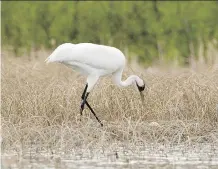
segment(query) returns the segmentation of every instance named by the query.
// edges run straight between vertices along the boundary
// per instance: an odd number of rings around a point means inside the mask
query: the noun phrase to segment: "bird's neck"
[[[139,77],[135,75],[130,75],[132,76],[129,76],[126,80],[122,81],[121,78],[118,85],[124,87],[126,87],[135,83],[136,83],[136,79]]]
[[[121,78],[118,80],[116,82],[117,85],[122,87],[126,87],[133,84],[137,84],[136,83],[140,86],[144,85],[143,84],[143,80],[139,78],[139,77],[135,75],[133,75],[129,76],[126,80],[122,81]]]
[[[129,85],[137,83],[139,86],[143,86],[144,84],[143,80],[138,77],[139,76],[133,75],[129,76],[126,80],[122,81],[122,75],[123,69],[121,69],[119,70],[113,74],[113,79],[114,83],[118,85],[118,86],[125,87],[129,86]]]

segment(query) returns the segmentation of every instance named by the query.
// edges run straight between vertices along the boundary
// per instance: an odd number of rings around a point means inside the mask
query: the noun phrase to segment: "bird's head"
[[[140,92],[144,91],[145,87],[145,84],[143,80],[143,84],[141,86],[136,82],[137,87],[139,91]]]
[[[144,100],[144,96],[143,92],[145,88],[145,84],[144,80],[143,80],[139,78],[139,79],[136,80],[136,83],[138,90],[140,93],[141,99],[143,103]]]

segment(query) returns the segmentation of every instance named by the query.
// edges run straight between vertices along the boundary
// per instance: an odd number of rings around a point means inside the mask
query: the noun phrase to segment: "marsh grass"
[[[141,102],[139,92],[132,86],[125,88],[119,88],[112,83],[109,77],[101,79],[89,96],[88,101],[104,124],[102,128],[87,108],[86,108],[81,122],[79,111],[81,100],[81,95],[84,88],[86,79],[78,74],[73,72],[68,68],[58,64],[53,64],[47,65],[41,60],[26,61],[25,59],[15,58],[7,56],[2,58],[2,70],[1,79],[2,89],[1,106],[2,140],[2,151],[6,152],[11,150],[15,150],[21,154],[32,147],[37,151],[49,151],[52,153],[60,152],[67,153],[72,153],[77,149],[115,149],[121,145],[132,146],[145,145],[151,143],[163,144],[200,143],[218,143],[218,113],[216,108],[218,104],[218,70],[216,67],[204,69],[196,71],[189,69],[181,69],[177,68],[170,71],[157,69],[155,72],[153,69],[144,72],[140,69],[126,69],[122,79],[126,78],[131,74],[137,74],[144,78],[148,86],[145,91],[145,99],[143,103]]]

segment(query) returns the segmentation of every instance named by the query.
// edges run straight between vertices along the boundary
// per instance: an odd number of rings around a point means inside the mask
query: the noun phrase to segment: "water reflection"
[[[102,148],[100,149],[76,149],[70,153],[56,152],[53,154],[48,151],[35,152],[32,150],[22,152],[22,155],[13,151],[2,154],[2,169],[69,169],[73,168],[77,169],[81,168],[85,169],[98,168],[105,168],[109,169],[116,168],[120,169],[131,168],[137,169],[138,168],[159,168],[188,169],[199,168],[203,169],[210,168],[218,169],[218,146],[210,144],[198,144],[194,145],[179,145],[175,146],[153,145],[141,146],[129,148],[125,147],[119,147],[114,150]]]

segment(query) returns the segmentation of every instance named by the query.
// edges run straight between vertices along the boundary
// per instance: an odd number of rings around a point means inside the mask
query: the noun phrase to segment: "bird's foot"
[[[81,107],[80,112],[80,119],[79,117],[80,122],[82,122],[83,110]]]
[[[81,118],[83,114],[83,109],[81,107],[80,112]]]
[[[82,121],[82,117],[84,108],[85,107],[81,105],[80,112],[80,123]]]
[[[80,111],[81,117],[82,115],[82,113],[84,109],[85,103],[86,102],[82,101]]]
[[[80,111],[80,116],[79,120],[81,121],[82,119],[82,115]]]
[[[82,107],[81,105],[80,112],[81,117],[83,114],[84,106]]]

